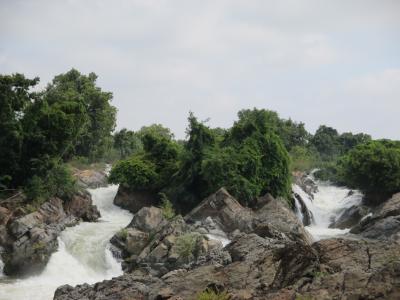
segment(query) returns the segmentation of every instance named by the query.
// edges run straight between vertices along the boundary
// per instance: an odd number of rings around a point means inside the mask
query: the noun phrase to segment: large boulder
[[[128,227],[135,228],[148,233],[154,232],[158,230],[163,222],[166,222],[166,220],[161,209],[153,206],[149,207],[144,207],[141,209],[134,215],[132,220]]]
[[[100,213],[95,205],[92,204],[92,200],[90,194],[87,192],[82,191],[72,196],[72,198],[66,201],[64,205],[65,210],[67,214],[73,215],[79,219],[89,222],[95,221],[100,218]]]
[[[284,199],[278,200],[271,197],[267,197],[268,200],[264,201],[264,206],[254,213],[252,224],[254,232],[263,237],[278,238],[287,238],[294,241],[301,241],[311,245],[312,238],[304,228],[302,223],[295,215],[292,210],[286,207]]]
[[[333,228],[344,229],[351,228],[359,223],[363,217],[365,217],[370,211],[370,210],[367,206],[361,205],[354,205],[342,212],[340,216],[331,224],[330,224],[329,228]]]
[[[374,239],[379,239],[384,240],[389,239],[396,240],[400,241],[400,193],[397,193],[388,200],[379,206],[374,212],[362,219],[356,226],[351,229],[351,233],[359,234],[364,237]]]
[[[73,171],[73,175],[77,180],[78,185],[83,188],[93,188],[106,187],[108,183],[107,180],[107,175],[106,171],[102,170],[96,170],[90,169],[84,170],[74,169]]]
[[[225,232],[232,232],[237,229],[241,231],[248,232],[252,230],[252,223],[253,213],[251,209],[245,208],[223,188],[221,188],[215,193],[206,198],[190,212],[185,216],[185,220],[192,223],[211,217]]]
[[[135,214],[143,207],[149,207],[158,204],[159,200],[156,194],[146,191],[132,191],[122,186],[120,186],[116,195],[114,199],[114,204]]]

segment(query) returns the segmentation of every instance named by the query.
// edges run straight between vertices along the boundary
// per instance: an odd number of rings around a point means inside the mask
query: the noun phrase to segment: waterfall
[[[295,184],[292,186],[293,192],[299,195],[302,199],[307,208],[311,213],[313,218],[311,224],[305,227],[316,240],[344,234],[348,232],[351,229],[339,229],[329,228],[329,225],[343,213],[348,208],[354,205],[359,205],[362,200],[362,194],[357,191],[351,191],[350,189],[343,187],[338,187],[326,182],[318,182],[317,180],[318,190],[314,195],[313,199],[299,186]],[[298,200],[294,196],[296,208],[295,213],[302,222],[305,217],[301,211],[301,205]]]
[[[83,222],[76,226],[65,229],[58,239],[59,243],[59,247],[57,251],[53,253],[47,265],[42,273],[37,275],[22,279],[14,279],[5,277],[0,280],[0,300],[37,299],[53,299],[53,294],[57,287],[66,284],[75,285],[85,283],[91,284],[123,274],[120,263],[113,257],[109,248],[109,241],[112,236],[131,221],[132,215],[128,212],[113,205],[113,200],[118,189],[117,185],[108,187],[89,190],[92,195],[94,204],[97,206],[102,216],[99,222],[91,223]]]

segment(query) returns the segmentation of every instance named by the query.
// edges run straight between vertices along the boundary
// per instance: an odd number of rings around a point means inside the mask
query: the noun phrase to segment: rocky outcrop
[[[258,199],[257,206],[262,207],[255,211],[244,207],[223,188],[205,199],[195,208],[185,216],[185,220],[190,223],[194,223],[205,219],[209,217],[213,219],[223,231],[231,235],[237,230],[246,233],[250,233],[254,232],[263,237],[298,239],[310,243],[311,238],[293,212],[285,205],[283,200],[278,200],[267,194],[267,195]]]
[[[400,193],[397,193],[388,200],[382,204],[372,213],[361,220],[356,226],[351,229],[351,233],[359,234],[362,236],[367,238],[384,240],[388,239],[400,241]]]
[[[100,215],[96,207],[92,205],[92,201],[89,194],[81,192],[75,195],[69,200],[65,202],[58,198],[52,198],[42,204],[38,210],[19,217],[6,217],[7,222],[0,226],[0,246],[5,249],[2,254],[2,258],[4,263],[4,272],[8,275],[18,275],[42,270],[47,263],[51,254],[58,248],[58,243],[57,238],[62,230],[67,226],[71,226],[82,220],[91,221],[95,221]]]
[[[134,216],[132,221],[127,228],[118,233],[111,239],[111,243],[121,251],[121,257],[126,260],[122,263],[126,271],[141,270],[146,272],[155,276],[162,276],[170,271],[182,268],[189,269],[196,265],[218,260],[221,262],[230,260],[230,257],[224,257],[225,253],[219,253],[222,248],[222,244],[208,239],[207,236],[197,232],[193,226],[187,224],[181,216],[177,216],[172,221],[167,221],[163,215],[161,209],[154,207],[144,207]]]
[[[255,234],[241,234],[226,248],[232,259],[230,263],[223,265],[213,264],[201,265],[192,269],[178,269],[167,273],[161,277],[156,277],[142,271],[138,271],[90,286],[86,284],[75,287],[65,286],[59,288],[55,294],[54,300],[78,299],[195,299],[197,294],[207,289],[225,291],[233,299],[377,299],[398,299],[400,294],[400,248],[398,243],[388,243],[383,247],[381,243],[372,241],[333,239],[320,241],[311,246],[302,243],[263,238]]]
[[[132,191],[124,187],[120,186],[117,193],[116,197],[114,199],[114,204],[135,214],[137,212],[144,207],[149,207],[158,204],[159,201],[158,196],[146,191]]]
[[[89,222],[95,221],[100,217],[100,213],[95,205],[92,204],[92,200],[90,194],[85,191],[80,191],[74,195],[69,199],[65,202],[64,206],[66,214],[74,216],[79,219]]]
[[[225,232],[232,232],[237,229],[244,232],[248,232],[252,231],[253,210],[245,208],[223,188],[222,188],[205,199],[189,213],[185,216],[185,220],[192,223],[196,221],[204,220],[208,217],[212,218]]]
[[[74,169],[73,171],[73,175],[76,179],[79,186],[85,189],[88,188],[96,188],[103,187],[107,186],[107,175],[106,171],[102,170],[96,170],[90,169],[82,170],[78,169]]]

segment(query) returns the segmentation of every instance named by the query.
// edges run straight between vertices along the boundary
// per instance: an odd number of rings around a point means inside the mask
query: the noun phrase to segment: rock
[[[139,255],[141,252],[145,247],[149,241],[149,234],[141,231],[134,228],[127,228],[126,230],[127,234],[126,239],[126,251],[131,255]]]
[[[384,240],[388,239],[399,240],[400,234],[400,193],[398,193],[393,195],[390,199],[386,201],[376,208],[375,212],[372,215],[360,220],[358,224],[351,229],[351,233],[359,234],[364,237],[368,238]]]
[[[302,196],[294,192],[293,193],[294,201],[296,201],[297,200],[300,205],[300,210],[301,214],[303,217],[303,219],[301,220],[304,226],[307,226],[312,224],[313,220],[313,216],[311,212],[312,211],[309,211]]]
[[[12,215],[12,212],[8,209],[4,207],[0,206],[0,226],[2,225],[6,225],[10,219]]]
[[[303,225],[289,208],[285,207],[283,200],[270,199],[270,201],[255,213],[252,221],[254,230],[258,234],[263,237],[278,238],[276,239],[284,238],[288,238],[295,241],[299,240],[311,245],[312,238],[306,231]]]
[[[359,206],[354,205],[344,211],[329,227],[330,228],[334,228],[345,229],[350,228],[358,224],[361,219],[369,213],[369,209],[367,206],[361,205],[357,205]]]
[[[83,221],[92,222],[98,220],[100,217],[100,213],[95,205],[92,204],[92,200],[90,194],[86,192],[81,192],[74,195],[64,204],[65,210],[67,213],[75,216],[79,219],[82,219]]]
[[[89,188],[93,188],[106,187],[108,183],[107,182],[107,173],[104,171],[99,171],[91,169],[87,170],[83,170],[75,169],[73,171],[73,175],[77,180],[78,185],[84,189]]]
[[[124,187],[120,186],[118,190],[117,194],[114,200],[114,204],[120,207],[129,211],[134,214],[138,212],[141,208],[145,207],[149,207],[158,204],[159,201],[158,196],[146,191],[132,191]]]
[[[237,229],[248,232],[252,230],[252,212],[250,209],[242,207],[238,201],[234,198],[223,188],[221,188],[215,193],[205,199],[189,213],[185,216],[185,220],[192,223],[206,219],[208,217],[212,218],[224,232],[231,232]]]
[[[294,183],[301,187],[312,199],[314,196],[314,194],[318,192],[318,186],[314,180],[309,174],[302,172],[295,172],[293,173]]]
[[[162,210],[159,208],[151,206],[152,207],[144,207],[139,210],[134,216],[131,222],[127,227],[135,228],[148,233],[154,232],[158,230],[162,223],[167,220],[164,218]]]
[[[57,250],[58,244],[57,238],[61,232],[65,227],[75,225],[81,219],[88,221],[96,220],[99,216],[97,209],[92,203],[90,195],[85,193],[78,193],[64,204],[61,199],[54,197],[43,203],[37,211],[22,216],[8,221],[7,226],[0,230],[0,244],[5,250],[2,254],[4,264],[4,272],[8,275],[23,275],[34,272],[40,271],[44,268],[53,252]]]

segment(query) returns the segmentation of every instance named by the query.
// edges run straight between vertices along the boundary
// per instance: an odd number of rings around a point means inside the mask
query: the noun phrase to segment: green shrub
[[[368,143],[359,145],[352,150],[339,161],[340,175],[343,179],[350,187],[359,189],[366,194],[367,199],[378,202],[386,199],[393,194],[400,191],[400,143],[385,140],[373,141]]]
[[[116,163],[113,167],[108,178],[110,183],[120,184],[133,190],[152,190],[157,189],[159,181],[159,177],[156,171],[155,164],[145,159],[141,156],[135,156],[131,158],[126,160],[122,160]]]
[[[199,239],[201,238],[200,234],[196,233],[187,233],[182,235],[181,235],[177,238],[176,243],[177,250],[180,257],[184,259],[188,262],[194,257],[198,255],[196,247]]]
[[[168,220],[172,220],[175,216],[175,211],[171,202],[164,193],[159,193],[159,194],[161,198],[161,205],[160,207],[162,211],[164,217]]]
[[[77,191],[77,187],[75,183],[75,180],[72,176],[70,171],[65,164],[59,163],[54,161],[49,163],[49,169],[43,176],[35,175],[27,181],[24,191],[29,200],[31,200],[34,207],[38,207],[38,206],[49,198],[55,196],[65,200],[65,199],[69,198]]]
[[[228,293],[226,292],[216,292],[210,289],[206,289],[206,290],[202,292],[197,295],[196,300],[229,300],[230,298]]]
[[[117,236],[123,240],[126,240],[128,233],[127,228],[122,228],[122,229],[118,231]]]

